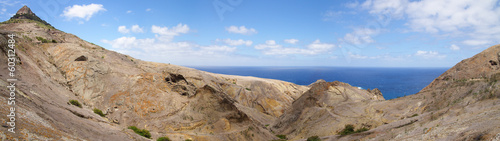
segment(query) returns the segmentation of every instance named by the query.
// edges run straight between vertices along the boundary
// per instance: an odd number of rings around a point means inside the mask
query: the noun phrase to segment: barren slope
[[[8,134],[5,127],[1,133],[7,137],[49,139],[71,138],[96,140],[105,139],[131,139],[139,137],[126,128],[132,125],[150,130],[155,138],[166,135],[180,139],[190,138],[211,140],[226,139],[251,140],[276,138],[268,131],[261,129],[264,124],[270,124],[274,119],[282,114],[283,110],[309,88],[282,81],[248,77],[213,74],[179,66],[141,61],[118,53],[106,50],[100,47],[82,40],[77,37],[43,25],[31,20],[17,19],[15,23],[8,23],[0,25],[2,43],[6,43],[8,33],[16,33],[18,63],[16,72],[19,82],[17,87],[22,95],[18,95],[19,111],[18,128],[35,135],[21,134]],[[83,103],[83,109],[66,104],[71,99],[75,99]],[[106,114],[105,118],[100,117],[90,111],[95,108],[101,109]],[[6,51],[7,44],[2,45],[1,62],[7,62]],[[53,40],[58,43],[43,43],[37,40],[39,36],[49,41]],[[8,76],[2,74],[2,86],[6,87]],[[2,99],[8,98],[7,91],[2,88]],[[29,118],[22,115],[26,113],[39,118]],[[2,64],[2,72],[7,72],[7,65]],[[2,114],[7,114],[7,107],[3,105]],[[39,133],[35,131],[45,128],[51,129]],[[55,136],[54,132],[61,135]],[[34,125],[23,125],[29,123]]]

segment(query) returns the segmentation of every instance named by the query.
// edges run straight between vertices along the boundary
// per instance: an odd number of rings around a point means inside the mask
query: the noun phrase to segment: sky
[[[498,0],[354,0],[347,1],[329,0],[304,1],[300,0],[183,0],[141,1],[47,0],[19,1],[13,0],[0,1],[0,20],[7,20],[24,5],[30,7],[33,12],[59,30],[76,35],[82,39],[96,44],[105,48],[143,60],[187,66],[331,66],[354,67],[450,67],[464,59],[469,58],[500,41],[500,9]]]

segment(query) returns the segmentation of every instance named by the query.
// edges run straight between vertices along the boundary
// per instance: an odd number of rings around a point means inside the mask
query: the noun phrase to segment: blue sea
[[[415,94],[425,87],[449,68],[366,68],[344,67],[198,67],[192,67],[194,68],[209,72],[232,75],[251,76],[281,80],[290,82],[301,85],[308,85],[319,79],[323,79],[329,82],[332,81],[339,81],[348,83],[353,86],[359,87],[363,89],[370,89],[379,88],[385,99],[392,99],[408,95]]]

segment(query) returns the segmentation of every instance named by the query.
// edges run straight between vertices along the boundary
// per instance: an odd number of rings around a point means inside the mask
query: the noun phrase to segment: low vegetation
[[[318,136],[312,136],[308,138],[307,137],[307,141],[321,141],[320,137]]]
[[[410,117],[414,117],[418,116],[418,114],[414,114]]]
[[[75,106],[82,108],[82,105],[78,102],[80,101],[74,100],[69,100],[69,103]]]
[[[284,140],[288,139],[286,137],[286,135],[275,135],[279,138]]]
[[[94,113],[100,115],[101,117],[105,117],[105,116],[102,111],[96,108],[94,108],[93,111]]]
[[[151,138],[151,135],[149,131],[145,129],[140,129],[135,126],[129,126],[128,129],[130,129],[134,131],[136,133],[147,138]]]
[[[158,141],[172,141],[167,137],[161,137],[156,140]]]
[[[37,36],[36,38],[37,40],[43,42],[41,43],[46,43],[50,42],[42,37]]]
[[[49,23],[44,20],[41,19],[37,16],[33,14],[16,14],[12,17],[10,18],[13,19],[17,19],[21,17],[26,17],[24,18],[39,22],[45,25],[52,27]]]
[[[30,37],[23,35],[23,38],[28,41],[31,42],[32,40]]]
[[[343,136],[346,135],[357,133],[364,132],[364,131],[368,131],[369,129],[364,127],[356,130],[353,129],[355,129],[353,125],[349,124],[348,124],[346,125],[345,126],[345,127],[339,134]]]

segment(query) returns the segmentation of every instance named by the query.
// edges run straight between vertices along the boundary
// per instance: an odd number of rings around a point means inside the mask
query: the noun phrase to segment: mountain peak
[[[23,14],[33,14],[34,16],[34,13],[32,12],[30,8],[25,5],[20,9],[18,10],[16,14],[22,15]]]
[[[31,10],[28,6],[24,5],[21,9],[18,10],[16,14],[12,17],[9,19],[27,19],[36,21],[41,22],[41,23],[49,26],[53,28],[49,23],[44,20],[43,20],[40,18],[34,13]]]

